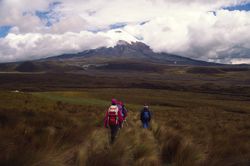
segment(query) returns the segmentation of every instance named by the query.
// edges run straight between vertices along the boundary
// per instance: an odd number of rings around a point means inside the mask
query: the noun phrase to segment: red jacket
[[[118,112],[117,117],[118,115],[118,124],[116,125],[121,125],[123,121],[123,118],[120,110],[119,109],[118,107],[119,112],[118,110]],[[109,123],[108,121],[109,117],[108,119],[109,113],[108,114],[109,109],[108,109],[105,114],[104,125],[104,127],[108,127],[108,123]]]

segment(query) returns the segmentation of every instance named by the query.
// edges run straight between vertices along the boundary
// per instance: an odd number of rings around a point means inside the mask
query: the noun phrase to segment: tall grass
[[[178,133],[174,130],[170,128],[159,127],[158,123],[152,122],[151,126],[151,130],[144,129],[139,126],[141,126],[140,122],[137,117],[135,122],[130,120],[129,127],[125,127],[121,129],[116,140],[115,144],[111,145],[107,142],[108,134],[109,131],[101,130],[97,131],[93,133],[90,139],[84,144],[79,148],[78,157],[78,164],[83,166],[88,165],[133,165],[139,166],[150,165],[148,166],[156,165],[154,166],[160,165],[169,164],[189,166],[196,165],[200,165],[202,160],[198,150],[191,141],[185,138]],[[135,113],[131,113],[131,116],[138,117]]]
[[[109,129],[103,130],[99,130],[93,133],[90,139],[89,139],[79,148],[78,157],[78,165],[120,165],[124,166],[129,165],[160,165],[159,156],[157,145],[155,139],[150,131],[141,129],[138,124],[134,121],[130,121],[128,125],[121,129],[118,134],[117,138],[114,144],[109,144]]]
[[[76,165],[80,166],[91,165],[157,165],[172,165],[183,166],[210,165],[214,166],[219,165],[249,165],[250,151],[250,145],[249,141],[250,133],[249,113],[250,104],[245,102],[246,98],[216,95],[211,95],[195,93],[154,90],[132,89],[93,89],[80,92],[60,92],[38,93],[18,93],[0,92],[0,165],[11,165],[15,166],[30,165],[65,165],[69,166]],[[115,93],[118,99],[124,100],[129,112],[128,125],[121,129],[114,144],[109,145],[109,130],[103,128],[104,111],[109,104],[109,100],[114,97]],[[143,103],[149,103],[153,114],[153,119],[149,130],[142,129],[139,119],[139,111]]]
[[[153,120],[152,124],[152,128],[151,129],[154,134],[155,137],[158,141],[159,146],[160,144],[161,160],[163,164],[170,164],[187,166],[198,165],[202,162],[202,158],[200,155],[199,149],[193,144],[191,140],[182,135],[175,130],[171,128],[162,126],[160,126],[156,123]]]

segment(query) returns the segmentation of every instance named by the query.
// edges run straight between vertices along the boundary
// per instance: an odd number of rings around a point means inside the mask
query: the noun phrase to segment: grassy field
[[[250,97],[192,92],[151,89],[115,88],[82,89],[77,91],[31,92],[20,92],[0,91],[0,165],[9,166],[31,165],[35,166],[80,165],[164,165],[210,165],[215,166],[220,165],[245,166],[250,165]],[[128,126],[120,130],[115,144],[109,145],[108,130],[103,127],[103,120],[105,111],[114,97],[124,101],[129,111]],[[144,102],[148,104],[153,113],[153,120],[149,130],[142,129],[139,119],[139,112]]]
[[[232,66],[224,67],[205,67],[183,66],[157,65],[153,67],[158,67],[160,71],[156,70],[137,70],[137,68],[131,68],[131,66],[122,65],[120,69],[103,69],[95,68],[87,70],[60,72],[15,72],[11,73],[5,72],[0,72],[0,90],[7,90],[36,91],[76,91],[88,88],[131,88],[154,89],[161,89],[177,91],[196,92],[219,94],[228,94],[236,96],[246,96],[250,97],[250,68]],[[144,68],[151,68],[147,64]]]

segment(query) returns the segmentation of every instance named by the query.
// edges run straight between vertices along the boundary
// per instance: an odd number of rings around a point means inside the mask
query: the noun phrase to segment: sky
[[[75,53],[90,49],[94,49],[100,47],[113,47],[120,40],[125,40],[129,42],[142,42],[150,46],[153,51],[170,53],[205,61],[231,64],[250,63],[250,0],[177,0],[109,0],[107,1],[101,0],[7,0],[0,0],[0,62],[10,62],[30,60],[59,55],[65,53]]]

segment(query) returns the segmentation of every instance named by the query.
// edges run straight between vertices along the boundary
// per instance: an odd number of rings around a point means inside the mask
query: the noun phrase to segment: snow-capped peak
[[[119,40],[118,42],[117,40],[117,45],[129,45],[129,43],[128,42],[123,40]]]
[[[127,32],[121,29],[115,29],[111,30],[107,32],[107,36],[111,38],[116,44],[124,44],[126,42],[130,44],[132,44],[134,42],[138,42],[139,40],[135,37]],[[120,42],[123,41],[123,43]]]

